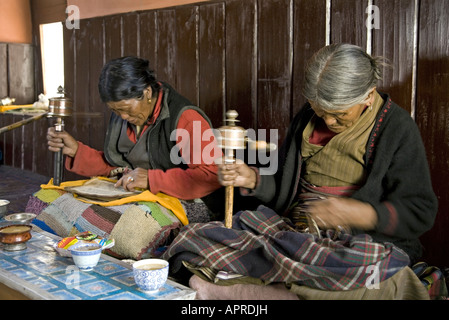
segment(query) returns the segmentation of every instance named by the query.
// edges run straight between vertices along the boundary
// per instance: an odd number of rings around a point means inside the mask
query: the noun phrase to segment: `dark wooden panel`
[[[222,125],[223,115],[225,108],[224,81],[225,45],[224,41],[225,36],[224,13],[224,3],[218,3],[213,5],[201,6],[199,14],[199,103],[199,107],[208,114],[214,127],[218,127]]]
[[[22,143],[20,155],[21,153],[22,169],[24,169],[30,171],[32,170],[33,158],[34,131],[34,128],[33,123],[26,125],[22,127],[22,138],[21,145]]]
[[[0,98],[4,98],[4,97],[8,96],[8,70],[7,49],[7,44],[5,43],[0,43]]]
[[[78,140],[96,149],[102,150],[105,132],[104,128],[106,120],[103,116],[93,115],[100,113],[100,115],[105,113],[105,105],[101,102],[98,91],[98,80],[105,60],[104,43],[103,18],[96,18],[94,19],[80,21],[80,28],[72,32],[68,31],[67,34],[70,35],[70,39],[74,39],[74,45],[70,48],[73,54],[69,61],[73,60],[72,66],[73,70],[70,75],[66,80],[67,90],[73,101],[73,115],[65,119],[65,129]],[[78,179],[81,177],[65,171],[65,179]]]
[[[309,0],[295,0],[294,5],[294,45],[293,50],[294,54],[293,71],[292,96],[291,116],[293,117],[302,107],[306,101],[302,94],[302,90],[306,61],[318,50],[326,44],[326,0],[316,0],[311,6]]]
[[[139,17],[140,17],[138,13],[130,13],[124,15],[122,19],[123,27],[122,25],[123,41],[123,56],[139,56],[140,54],[139,49],[140,51],[140,35],[139,30],[140,26]]]
[[[109,16],[104,18],[105,38],[105,54],[106,62],[116,58],[123,56],[123,44],[124,38],[123,40],[122,25],[122,16],[119,15],[115,16]]]
[[[442,16],[449,11],[449,1],[429,0],[421,2],[419,28],[419,44],[416,121],[421,131],[426,148],[431,171],[433,185],[439,201],[439,212],[434,227],[422,238],[426,251],[425,259],[430,263],[440,266],[449,266],[449,257],[448,253],[449,241],[448,233],[449,221],[449,135],[449,101],[448,97],[449,79],[449,42],[441,39],[449,39],[449,20]]]
[[[87,83],[78,83],[77,73],[82,72],[78,67],[78,62],[77,57],[80,47],[85,50],[85,45],[78,43],[78,39],[80,39],[82,34],[86,35],[87,29],[87,22],[83,21],[80,25],[80,30],[63,28],[64,46],[64,87],[68,96],[73,100],[73,112],[77,112],[78,100],[82,101],[83,97],[78,97],[78,87],[83,88],[81,87]],[[46,157],[37,159],[36,167],[41,169],[47,166],[47,171],[38,171],[38,173],[52,177],[54,176],[54,153],[49,151],[47,146],[45,146],[46,153]],[[78,134],[78,127],[76,121],[75,122],[72,116],[68,118],[64,119],[65,126],[65,130],[72,135],[75,139],[79,139]],[[73,180],[78,179],[78,177],[69,173],[65,169],[63,172],[63,180]],[[39,127],[38,132],[42,138],[46,140],[46,128]],[[53,126],[56,120],[52,118],[47,121],[47,130],[49,126]],[[81,35],[81,25],[82,25],[84,29]],[[79,93],[85,97],[86,93]],[[45,145],[41,144],[41,148]]]
[[[292,2],[288,0],[280,0],[276,1],[258,1],[258,51],[257,78],[258,82],[257,91],[258,113],[257,117],[258,121],[258,128],[269,129],[279,129],[278,137],[282,140],[285,135],[290,118],[291,91],[292,75],[292,51],[293,47],[292,30],[292,18],[293,14],[292,9]]]
[[[23,136],[24,126],[18,128],[11,131],[12,135],[12,158],[13,156],[12,166],[15,167],[23,169],[23,149],[22,151],[23,143]],[[17,114],[13,114],[12,121],[14,123],[21,121],[25,119],[24,115]]]
[[[366,29],[365,22],[366,16],[365,11],[368,4],[367,0],[331,0],[331,43],[349,43],[354,44],[366,49],[367,30]]]
[[[76,92],[75,82],[75,78],[77,69],[76,59],[76,51],[78,46],[77,41],[77,33],[76,29],[71,29],[63,28],[64,46],[64,87],[68,94],[72,99],[75,103],[77,97],[73,94]]]
[[[226,31],[225,36],[226,50],[225,54],[226,64],[225,70],[226,80],[226,110],[234,109],[238,111],[239,115],[240,125],[245,128],[257,129],[257,38],[257,0],[252,0],[244,1],[234,0],[232,1],[226,1],[226,14],[225,19]],[[221,114],[216,117],[220,116],[224,120],[224,114]]]
[[[16,99],[16,104],[29,104],[35,102],[34,73],[34,53],[32,45],[24,44],[8,44],[8,51],[9,75],[9,96]]]
[[[3,148],[3,155],[4,161],[2,162],[6,165],[10,166],[14,166],[14,162],[13,144],[14,138],[13,131],[9,131],[2,134],[4,143]],[[14,116],[11,114],[2,114],[2,117],[4,122],[4,126],[9,125],[14,123]]]
[[[149,60],[151,68],[155,68],[157,60],[157,47],[158,27],[156,17],[157,14],[156,11],[149,11],[140,13],[140,46],[140,57]]]
[[[122,45],[124,40],[123,41],[122,24],[122,16],[111,16],[104,18],[105,42],[104,41],[105,56],[105,62],[109,62],[110,60],[118,58],[123,56],[123,49]],[[111,115],[111,111],[107,108],[105,108],[104,127],[106,128],[108,124]]]
[[[154,66],[157,73],[158,79],[167,82],[176,87],[177,84],[176,79],[176,67],[177,45],[177,38],[175,30],[176,18],[176,11],[172,9],[168,10],[161,10],[157,12],[157,18],[158,34],[156,47],[158,52],[156,64]]]
[[[80,20],[80,28],[75,31],[75,63],[74,84],[74,89],[71,95],[73,102],[75,112],[89,112],[89,106],[90,96],[94,93],[89,90],[91,86],[88,85],[90,81],[95,82],[90,77],[90,73],[89,73],[91,41],[90,37],[91,25],[90,21]],[[73,122],[75,131],[78,124],[78,118],[74,117]],[[84,133],[82,132],[72,132],[77,136]]]
[[[74,116],[69,119],[74,126],[72,133],[77,139],[88,145],[93,147],[91,141],[93,132],[91,130],[91,118],[85,114],[92,111],[91,102],[94,96],[98,96],[97,90],[94,89],[96,83],[98,83],[98,74],[94,76],[91,72],[93,66],[97,70],[94,64],[99,63],[102,67],[102,50],[94,50],[93,37],[102,40],[102,27],[95,30],[96,34],[92,35],[93,27],[91,21],[81,21],[80,27],[80,32],[77,32],[76,60],[75,95],[74,103],[76,112]],[[99,56],[95,61],[89,61],[92,56]],[[83,116],[77,116],[76,113],[81,113]],[[102,136],[99,131],[96,135]]]
[[[184,7],[179,7],[176,11],[175,32],[177,36],[177,44],[178,48],[176,58],[176,85],[175,89],[191,101],[195,105],[199,105],[199,98],[198,94],[199,90],[199,71],[198,34],[199,6],[186,6]]]
[[[373,3],[379,8],[379,29],[372,29],[373,45],[373,55],[387,58],[392,66],[383,68],[384,75],[384,79],[379,86],[379,90],[389,93],[394,101],[411,113],[412,111],[412,95],[414,92],[414,85],[412,81],[412,76],[414,60],[414,18],[415,12],[414,1],[406,0],[378,0]]]
[[[197,33],[198,27],[198,10],[197,6],[186,6],[173,9],[166,9],[158,11],[158,30],[159,34],[157,46],[158,50],[157,64],[156,71],[160,80],[168,82],[171,85],[180,93],[190,100],[194,104],[198,104],[198,37]]]
[[[98,83],[102,68],[105,62],[105,54],[103,45],[104,39],[103,19],[101,18],[90,19],[89,30],[89,66],[88,64],[89,81],[88,85],[89,91],[89,97],[87,113],[91,113],[100,114],[100,117],[89,115],[80,116],[80,121],[89,121],[89,146],[101,151],[103,148],[105,133],[105,124],[108,119],[107,106],[101,101],[98,89]]]
[[[33,123],[33,147],[32,156],[33,154],[32,171],[37,172],[48,177],[53,176],[53,164],[53,153],[49,151],[46,138],[46,134],[50,123],[50,119],[44,118]]]
[[[90,46],[89,41],[90,21],[84,20],[80,20],[80,28],[74,30],[74,39],[75,43],[74,48],[74,59],[73,88],[67,90],[73,102],[73,114],[89,112],[89,97],[91,93],[89,90],[89,83],[90,79],[89,74],[89,56]],[[84,120],[74,115],[65,119],[65,130],[69,133],[76,139],[86,144],[89,144],[89,129]],[[68,172],[64,172],[64,180],[68,179],[73,180],[77,177]]]

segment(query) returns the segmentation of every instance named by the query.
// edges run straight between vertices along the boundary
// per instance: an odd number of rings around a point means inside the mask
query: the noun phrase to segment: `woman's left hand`
[[[130,191],[135,191],[135,188],[147,189],[149,188],[148,177],[148,171],[145,169],[141,168],[137,168],[125,174],[116,182],[115,187],[123,186],[124,189]]]
[[[363,230],[373,230],[377,223],[377,214],[374,208],[368,203],[350,198],[337,198],[333,197],[325,200],[311,202],[309,205],[308,211],[320,228],[325,229],[337,229],[340,227],[344,227],[355,228]]]

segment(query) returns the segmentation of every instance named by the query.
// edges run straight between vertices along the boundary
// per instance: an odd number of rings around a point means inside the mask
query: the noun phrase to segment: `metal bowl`
[[[6,220],[9,222],[19,223],[28,224],[33,220],[36,218],[36,214],[30,213],[17,213],[13,214],[5,216],[5,220]]]
[[[6,200],[4,200],[0,199],[0,218],[2,218],[8,211],[8,206],[10,203],[10,201]]]
[[[7,251],[17,251],[26,249],[26,242],[32,237],[31,232],[32,226],[28,225],[8,225],[10,226],[0,227],[0,242],[3,243],[3,249]]]

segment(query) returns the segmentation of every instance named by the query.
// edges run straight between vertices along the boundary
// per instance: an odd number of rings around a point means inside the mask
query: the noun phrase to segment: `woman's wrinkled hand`
[[[218,168],[218,179],[221,185],[226,186],[242,187],[252,189],[256,188],[257,176],[256,172],[247,165],[242,161],[238,159],[232,163],[226,163],[222,158],[215,160]]]
[[[144,189],[148,189],[149,187],[148,176],[148,171],[145,169],[141,168],[137,168],[125,174],[116,182],[115,187],[123,186],[124,189],[128,191],[135,191],[136,188]]]
[[[78,149],[78,143],[70,134],[65,131],[57,132],[54,127],[49,127],[47,131],[47,139],[48,149],[53,152],[58,152],[62,149],[63,154],[71,157],[75,156]]]

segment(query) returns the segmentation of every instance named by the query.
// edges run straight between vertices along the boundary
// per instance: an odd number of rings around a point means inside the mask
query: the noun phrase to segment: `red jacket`
[[[194,140],[190,139],[190,147],[189,159],[185,159],[188,164],[188,169],[175,168],[165,171],[158,169],[152,169],[148,170],[149,189],[154,194],[161,192],[177,198],[187,200],[201,198],[220,188],[217,176],[218,167],[214,164],[206,164],[198,153],[202,153],[203,149],[211,143],[215,143],[215,141],[201,141],[201,148],[194,148]],[[96,150],[78,141],[79,145],[78,150],[74,158],[68,157],[67,156],[65,166],[67,170],[83,176],[108,176],[111,170],[117,168],[109,165],[105,159],[103,151]],[[210,127],[206,120],[197,112],[193,110],[186,110],[182,114],[179,120],[177,128],[187,130],[192,137],[193,135],[193,125],[194,121],[201,121],[201,137]],[[161,106],[161,99],[158,99],[152,119],[150,119],[149,124],[153,123],[159,114]],[[130,127],[127,134],[131,141],[136,142],[136,137],[133,130]],[[182,140],[178,138],[177,143],[182,151]],[[148,125],[143,128],[142,133],[148,128]],[[193,164],[198,163],[197,159],[201,159],[201,164]],[[184,159],[184,154],[180,154]]]

